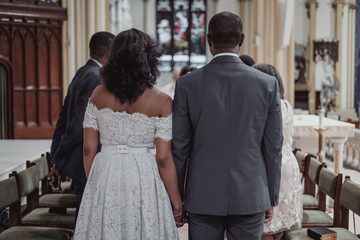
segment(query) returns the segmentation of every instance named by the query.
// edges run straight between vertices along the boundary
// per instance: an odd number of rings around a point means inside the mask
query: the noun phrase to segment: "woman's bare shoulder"
[[[101,85],[97,86],[93,92],[89,100],[99,106],[101,106],[108,102],[110,102],[114,99],[114,95],[110,92],[108,90],[102,83]]]
[[[165,117],[172,113],[172,100],[170,96],[165,93],[154,87],[151,89],[150,90],[151,97],[153,100],[153,106],[159,114],[160,117]]]

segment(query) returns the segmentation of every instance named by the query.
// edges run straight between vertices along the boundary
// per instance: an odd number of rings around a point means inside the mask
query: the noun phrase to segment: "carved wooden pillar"
[[[0,3],[0,63],[6,67],[9,78],[8,92],[7,94],[8,98],[9,122],[8,126],[10,135],[9,138],[26,139],[43,138],[51,138],[53,133],[62,103],[63,81],[63,76],[62,65],[63,61],[62,50],[63,43],[62,38],[62,26],[63,22],[66,18],[66,9],[62,8],[61,1],[28,1],[26,3],[15,3],[9,0],[2,0]]]
[[[67,23],[67,31],[63,33],[65,35],[66,43],[64,50],[65,52],[66,50],[66,55],[63,57],[67,56],[67,61],[66,66],[67,70],[64,75],[66,75],[66,79],[63,84],[64,86],[64,98],[67,91],[68,86],[70,83],[76,71],[76,65],[75,34],[75,15],[76,11],[75,6],[75,0],[68,0],[67,3],[67,12],[68,16]]]
[[[305,5],[308,11],[309,23],[309,35],[308,48],[307,46],[308,51],[307,55],[310,56],[309,59],[309,70],[307,74],[308,74],[308,86],[309,94],[308,92],[309,111],[311,114],[315,114],[317,109],[316,105],[315,86],[315,62],[313,58],[312,59],[314,46],[313,42],[316,38],[316,8],[318,7],[318,3],[317,0],[307,0]]]
[[[67,22],[69,21],[64,21],[64,23],[62,27],[62,47],[63,45],[62,51],[62,55],[63,77],[63,85],[62,83],[63,92],[67,92],[68,82],[68,74],[69,70],[68,61],[69,56],[68,55],[68,48],[69,44],[68,37],[68,26]],[[68,1],[70,0],[63,0],[62,3],[62,7],[66,9],[67,7],[68,9]]]

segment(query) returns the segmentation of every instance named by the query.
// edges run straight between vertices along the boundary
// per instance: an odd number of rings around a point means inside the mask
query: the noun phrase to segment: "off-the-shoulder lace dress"
[[[99,152],[94,159],[83,196],[77,220],[74,239],[99,240],[129,239],[158,240],[175,240],[179,238],[173,215],[170,201],[164,185],[160,177],[154,154],[145,151],[131,152],[125,154],[113,151],[107,151]],[[86,110],[83,127],[96,129],[100,134],[100,143],[104,146],[125,145],[133,149],[153,148],[155,137],[168,141],[172,139],[172,116],[162,117],[152,117],[139,113],[129,114],[125,112],[117,112],[107,108],[99,109],[90,101]]]
[[[292,142],[293,120],[293,112],[290,103],[286,100],[281,100],[281,104],[283,124],[283,135],[284,137],[282,151],[282,160],[281,177],[279,199],[279,203],[274,209],[274,214],[272,220],[264,226],[264,233],[274,233],[281,232],[287,229],[294,229],[301,228],[302,216],[302,196],[301,177],[297,161],[292,151]]]

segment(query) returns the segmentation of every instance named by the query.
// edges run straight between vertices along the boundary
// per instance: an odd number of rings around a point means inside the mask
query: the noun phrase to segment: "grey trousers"
[[[200,214],[188,213],[189,231],[189,240],[223,240],[225,232],[226,230],[227,238],[229,240],[260,240],[263,232],[264,221],[265,217],[265,212],[249,215],[232,215],[224,216],[204,215]]]

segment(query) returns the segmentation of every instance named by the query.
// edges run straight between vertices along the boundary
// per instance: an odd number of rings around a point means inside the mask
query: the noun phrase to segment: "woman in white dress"
[[[178,240],[178,233],[176,225],[181,226],[183,217],[182,203],[178,190],[176,172],[171,150],[172,128],[172,101],[170,97],[153,87],[159,73],[157,68],[159,55],[153,40],[146,34],[136,29],[130,29],[117,35],[114,40],[108,63],[101,69],[101,74],[104,84],[97,87],[90,98],[84,120],[84,165],[86,174],[88,178],[78,216],[75,230],[74,239],[113,240],[117,239],[132,240],[142,239],[151,240]],[[101,151],[97,153],[98,139],[102,146]],[[156,145],[156,155],[151,151]]]
[[[267,64],[255,64],[253,67],[276,78],[279,85],[279,93],[281,102],[283,129],[283,135],[284,137],[282,151],[282,162],[281,177],[279,199],[279,203],[274,209],[272,220],[269,222],[265,223],[264,227],[262,240],[281,239],[284,230],[301,228],[302,216],[302,197],[301,176],[297,161],[292,152],[292,140],[293,118],[293,113],[291,105],[284,97],[284,89],[281,76],[278,71],[274,66]]]

